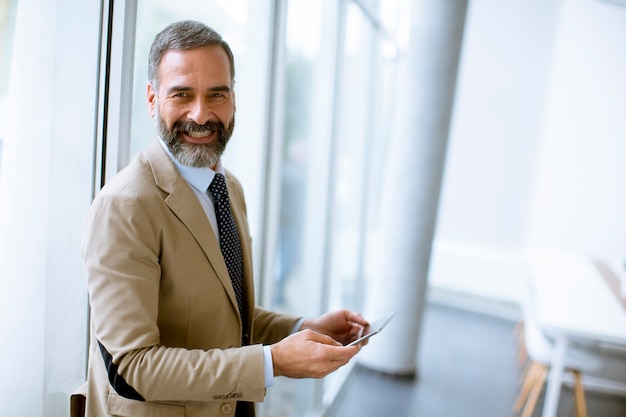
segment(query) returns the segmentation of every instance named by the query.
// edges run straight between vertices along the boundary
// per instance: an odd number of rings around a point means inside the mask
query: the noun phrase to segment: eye
[[[185,98],[189,96],[189,94],[185,92],[181,92],[174,94],[173,97],[180,98]]]

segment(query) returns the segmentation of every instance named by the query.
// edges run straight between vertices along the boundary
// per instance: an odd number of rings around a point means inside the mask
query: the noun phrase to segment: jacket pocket
[[[125,398],[110,390],[107,399],[107,412],[112,415],[122,417],[184,417],[185,410],[184,404],[171,403],[167,402],[138,401]]]

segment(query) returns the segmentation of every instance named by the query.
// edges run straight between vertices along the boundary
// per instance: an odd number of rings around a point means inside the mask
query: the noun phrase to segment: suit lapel
[[[168,195],[164,198],[165,203],[187,228],[203,251],[228,294],[229,298],[237,316],[239,316],[236,298],[228,272],[221,251],[219,244],[204,211],[192,189],[179,174],[175,166],[158,141],[154,141],[147,149],[149,159],[156,185]]]

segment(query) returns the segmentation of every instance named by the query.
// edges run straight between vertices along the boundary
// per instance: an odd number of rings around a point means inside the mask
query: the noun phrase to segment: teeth
[[[189,131],[185,133],[188,135],[194,138],[203,138],[209,136],[212,132],[213,131],[206,130],[204,131]]]

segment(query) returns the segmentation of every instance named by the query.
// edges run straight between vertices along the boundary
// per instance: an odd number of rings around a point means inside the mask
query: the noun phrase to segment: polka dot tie
[[[221,250],[229,273],[236,297],[239,311],[245,327],[243,301],[243,262],[241,246],[239,238],[238,231],[234,218],[231,212],[229,198],[224,175],[217,173],[209,187],[209,190],[213,196],[218,227],[218,231]]]

